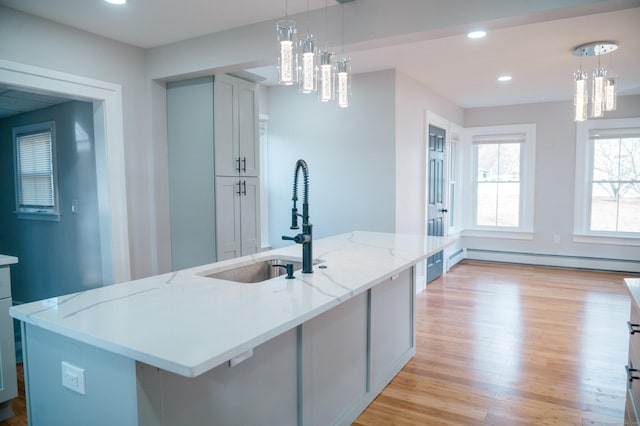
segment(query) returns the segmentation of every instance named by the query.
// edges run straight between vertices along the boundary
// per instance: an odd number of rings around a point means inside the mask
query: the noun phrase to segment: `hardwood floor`
[[[447,275],[428,285],[427,290],[417,296],[417,354],[357,420],[354,425],[622,425],[624,416],[626,376],[624,368],[627,359],[629,300],[623,282],[624,275],[532,267],[463,263],[453,268]]]
[[[26,410],[23,367],[22,363],[17,364],[18,390],[18,397],[14,398],[12,402],[12,407],[15,414],[14,416],[4,421],[0,421],[0,426],[27,426],[28,424]]]
[[[622,279],[626,275],[530,267],[498,265],[465,262],[458,265],[445,276],[430,284],[425,291],[417,296],[417,354],[357,420],[355,426],[382,425],[621,425],[623,421],[626,379],[624,367],[627,358],[629,301]],[[19,397],[14,400],[15,417],[3,422],[0,426],[27,426],[21,364],[19,366]]]

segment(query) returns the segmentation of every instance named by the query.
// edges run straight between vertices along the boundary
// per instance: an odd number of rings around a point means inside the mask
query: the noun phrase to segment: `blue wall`
[[[102,278],[95,157],[93,134],[93,110],[92,103],[73,101],[52,107],[0,120],[0,253],[19,257],[19,264],[11,266],[13,301],[28,302],[84,290],[102,285]],[[12,127],[55,120],[59,197],[61,218],[58,222],[17,219],[15,212],[15,187]],[[77,200],[78,214],[71,212],[72,201]]]

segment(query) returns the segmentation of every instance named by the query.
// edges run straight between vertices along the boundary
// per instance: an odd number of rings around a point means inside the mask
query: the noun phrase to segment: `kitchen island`
[[[29,425],[173,425],[252,425],[306,425],[349,424],[375,397],[415,353],[415,265],[453,242],[449,239],[384,233],[354,232],[314,241],[314,258],[319,261],[311,275],[295,271],[295,280],[278,277],[250,285],[208,277],[218,272],[274,258],[292,260],[300,258],[300,247],[294,246],[13,307],[10,312],[22,325]]]

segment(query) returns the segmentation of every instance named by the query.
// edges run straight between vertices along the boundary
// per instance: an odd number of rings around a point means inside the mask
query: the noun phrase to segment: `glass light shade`
[[[324,51],[320,53],[320,63],[318,73],[318,97],[321,102],[328,102],[334,100],[334,72],[332,64],[332,59],[334,55],[332,52]]]
[[[311,93],[317,90],[317,77],[316,72],[317,64],[316,66],[317,58],[315,45],[311,34],[307,34],[306,38],[301,41],[301,59],[299,81],[299,90],[303,93]]]
[[[587,73],[579,71],[574,74],[574,84],[575,82],[574,91],[574,98],[575,114],[574,121],[585,121],[587,117],[587,106],[588,102],[587,85]]]
[[[277,36],[279,44],[279,54],[277,63],[278,75],[278,82],[282,85],[292,85],[298,82],[298,71],[297,56],[295,48],[297,44],[297,31],[294,20],[284,20],[277,23]]]
[[[336,91],[336,96],[339,107],[344,108],[349,107],[351,103],[351,79],[350,58],[342,57],[336,63],[336,74],[337,78]]]
[[[604,112],[604,104],[605,90],[604,83],[606,75],[606,71],[603,67],[599,67],[593,72],[592,93],[592,98],[591,100],[592,104],[591,117],[602,117]]]
[[[616,78],[610,77],[605,79],[604,86],[604,111],[611,111],[616,110],[617,104],[617,97]]]

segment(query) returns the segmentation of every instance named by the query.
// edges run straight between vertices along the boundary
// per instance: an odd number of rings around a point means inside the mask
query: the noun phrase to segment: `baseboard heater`
[[[633,273],[640,273],[640,261],[635,260],[604,258],[584,256],[576,256],[556,254],[512,252],[506,251],[474,249],[466,248],[466,259],[508,263],[577,269],[594,270],[601,270],[614,272]]]

